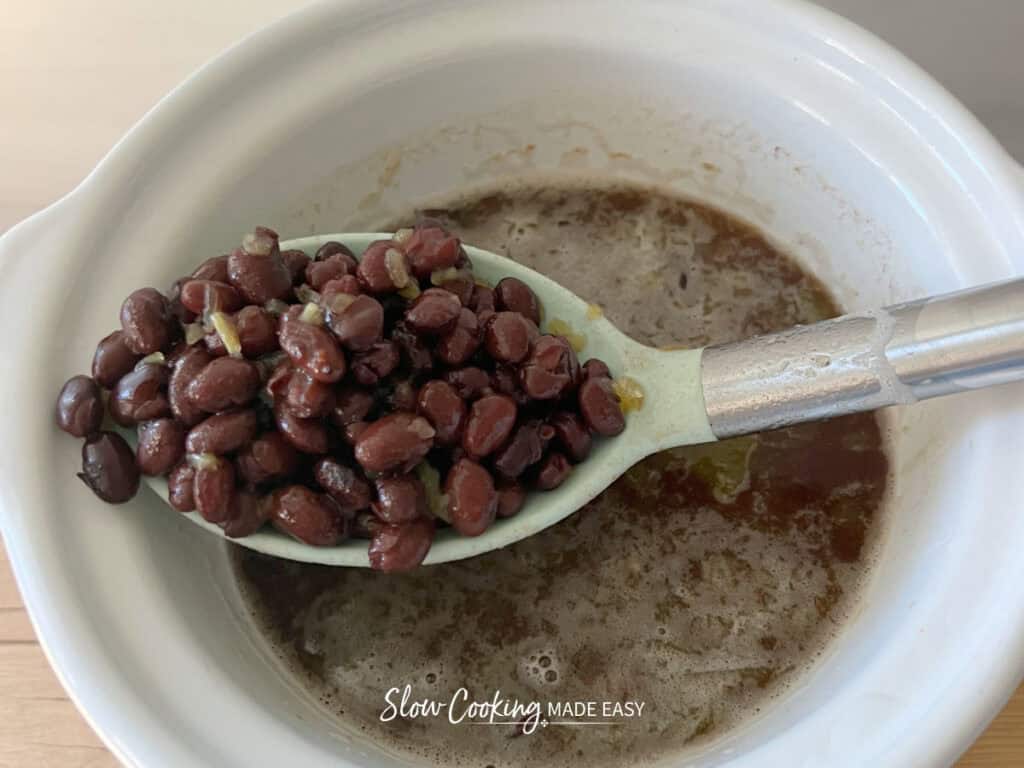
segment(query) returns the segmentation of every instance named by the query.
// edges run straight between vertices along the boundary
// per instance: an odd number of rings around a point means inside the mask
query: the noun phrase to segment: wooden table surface
[[[48,0],[44,2],[8,3],[0,17],[0,92],[4,106],[0,136],[0,232],[72,188],[146,109],[191,71],[228,44],[299,5],[295,0],[248,0],[245,4],[202,0],[103,0],[97,4],[73,0]],[[20,599],[4,553],[0,551],[0,768],[103,768],[117,764],[67,698],[45,660]],[[1001,768],[1024,765],[1024,686],[958,765],[962,768]]]

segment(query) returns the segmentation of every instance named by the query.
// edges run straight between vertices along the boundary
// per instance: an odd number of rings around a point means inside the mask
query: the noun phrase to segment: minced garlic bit
[[[328,302],[328,310],[336,315],[344,312],[351,304],[355,302],[356,296],[345,293],[338,293],[336,294],[330,294],[330,298]]]
[[[310,302],[305,304],[299,316],[299,321],[312,325],[323,325],[324,319],[324,314],[322,308],[316,303]]]
[[[135,369],[137,370],[143,366],[148,365],[166,365],[166,359],[163,352],[157,351],[144,357],[136,364]]]
[[[191,346],[199,342],[204,338],[206,331],[201,323],[197,322],[184,325],[185,340],[187,345]]]
[[[547,324],[547,333],[564,337],[577,354],[581,353],[586,345],[586,336],[577,332],[564,321],[558,318],[553,318]]]
[[[415,300],[421,293],[418,282],[414,280],[410,280],[407,285],[398,291],[397,294],[401,297],[409,301]]]
[[[604,315],[603,309],[600,305],[593,303],[588,303],[587,307],[586,316],[588,320],[596,320]]]
[[[493,289],[494,286],[488,281],[478,276],[474,276],[474,283],[479,286],[485,288]]]
[[[612,385],[613,391],[619,399],[620,405],[623,413],[627,414],[633,411],[637,411],[641,409],[643,405],[645,397],[644,392],[639,382],[629,376],[624,376],[613,380]]]
[[[214,312],[210,314],[210,321],[229,355],[238,358],[242,357],[242,351],[240,339],[234,321],[226,313],[220,312]]]
[[[413,228],[402,228],[395,232],[392,238],[393,241],[401,245],[408,241],[413,234]]]
[[[390,248],[385,252],[384,265],[386,270],[392,282],[396,289],[401,289],[406,287],[410,281],[409,275],[405,265],[405,257],[401,252],[394,248]]]
[[[273,315],[278,316],[282,315],[287,312],[289,305],[280,299],[270,299],[265,303],[264,308],[267,312]]]
[[[441,493],[440,476],[439,471],[428,463],[424,461],[416,465],[415,472],[424,486],[430,512],[435,517],[451,523],[448,511],[448,495]]]
[[[270,254],[274,245],[274,239],[268,234],[264,232],[255,231],[244,235],[242,243],[242,248],[247,254],[254,255],[266,256]]]
[[[466,271],[455,267],[449,267],[442,269],[434,270],[430,276],[430,281],[432,285],[439,286],[451,281],[469,278],[471,274]]]
[[[319,302],[320,298],[320,294],[307,284],[303,283],[294,289],[296,297],[303,303]]]
[[[189,464],[196,470],[212,470],[217,468],[220,464],[220,460],[215,454],[206,452],[198,454],[192,453],[188,454],[186,458]]]

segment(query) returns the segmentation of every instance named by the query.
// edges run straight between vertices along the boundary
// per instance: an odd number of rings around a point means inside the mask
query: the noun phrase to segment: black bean
[[[491,378],[482,368],[471,366],[447,372],[443,379],[453,386],[463,399],[472,400],[483,394],[491,385]]]
[[[230,313],[240,309],[244,302],[242,297],[230,284],[209,280],[192,279],[184,283],[181,288],[180,299],[183,306],[196,315],[200,315],[206,312],[214,312],[218,311]]]
[[[532,420],[519,425],[505,445],[497,451],[494,457],[494,468],[505,478],[513,479],[518,477],[530,466],[541,460],[548,441],[543,437],[543,423],[538,420]]]
[[[120,315],[125,342],[129,349],[138,354],[145,355],[159,351],[169,344],[172,334],[172,319],[166,297],[154,288],[142,288],[129,295],[122,305]]]
[[[611,379],[599,376],[592,376],[583,382],[579,389],[578,400],[580,410],[587,427],[602,436],[614,436],[619,434],[625,429],[625,420],[617,397],[613,392]]]
[[[318,494],[304,486],[293,485],[278,490],[273,493],[270,500],[270,518],[275,527],[301,542],[314,546],[332,546],[348,536],[349,528],[349,517],[342,512],[331,498],[324,494]]]
[[[153,476],[167,475],[185,455],[185,428],[174,419],[165,417],[141,423],[138,427],[137,434],[136,463],[142,474]]]
[[[92,363],[92,373],[93,377],[99,385],[107,389],[113,388],[122,377],[130,372],[143,356],[129,349],[124,331],[120,330],[111,333],[102,339],[97,346]]]
[[[228,259],[227,265],[230,283],[240,292],[248,303],[262,305],[273,299],[285,299],[292,290],[292,274],[280,256],[277,233],[265,228],[257,227],[255,231],[243,241],[243,247],[232,252]]]
[[[171,507],[182,512],[189,512],[195,510],[194,493],[194,483],[195,469],[187,460],[181,462],[172,470],[167,479],[168,489],[168,501]]]
[[[576,354],[568,342],[563,337],[552,335],[541,335],[532,343],[529,355],[520,371],[520,381],[524,392],[532,399],[545,400],[557,399],[578,384],[580,379],[580,368]]]
[[[469,455],[477,458],[485,456],[496,450],[508,439],[514,426],[517,412],[516,402],[506,395],[489,395],[481,398],[472,404],[463,435],[462,445]]]
[[[188,387],[193,380],[209,363],[212,359],[206,350],[196,347],[190,347],[175,360],[170,377],[168,387],[168,400],[173,415],[187,427],[195,425],[205,417],[206,413],[192,402],[188,396]]]
[[[281,404],[274,407],[275,421],[278,429],[285,439],[294,447],[301,452],[311,454],[323,454],[327,452],[329,447],[329,438],[326,426],[321,419],[304,419],[297,416]]]
[[[539,325],[541,320],[540,303],[536,295],[530,287],[517,278],[507,277],[498,282],[494,290],[495,305],[497,309],[519,313],[529,320],[535,325]]]
[[[536,328],[523,315],[512,312],[498,312],[488,321],[484,330],[484,343],[489,355],[499,362],[510,363],[518,363],[528,355],[532,337],[537,335]]]
[[[355,511],[366,509],[371,504],[371,489],[369,484],[363,476],[355,469],[347,466],[333,458],[323,458],[318,461],[314,467],[314,475],[317,482],[326,492],[346,510]]]
[[[191,454],[208,453],[220,455],[229,453],[240,449],[256,437],[259,428],[258,417],[253,409],[221,413],[211,416],[192,428],[186,437],[186,451]]]
[[[477,536],[483,533],[494,521],[497,509],[497,497],[492,476],[484,467],[468,459],[461,459],[452,467],[447,476],[445,484],[445,492],[448,497],[448,512],[453,526],[464,536]]]
[[[375,482],[377,498],[372,505],[373,512],[383,521],[390,524],[399,524],[408,522],[427,515],[427,501],[426,492],[422,482],[417,476],[410,474],[378,478]]]
[[[424,457],[433,445],[435,430],[424,418],[405,412],[397,412],[386,416],[374,422],[362,432],[355,445],[355,458],[365,470],[371,472],[384,472],[401,468],[410,469]]]
[[[311,377],[302,370],[293,372],[286,390],[284,404],[292,413],[301,418],[313,418],[326,415],[332,411],[335,401],[335,393],[332,385],[326,384]]]
[[[421,226],[417,225],[408,239],[401,244],[409,261],[411,269],[417,278],[426,279],[435,271],[454,267],[459,257],[460,240],[441,227],[431,224]]]
[[[561,485],[571,472],[572,466],[567,458],[559,452],[551,452],[544,459],[539,468],[535,483],[540,490],[552,490]]]
[[[452,329],[462,310],[462,306],[457,296],[450,292],[439,288],[429,288],[414,300],[405,314],[405,321],[408,326],[418,333],[428,335],[442,335]]]
[[[355,354],[352,360],[352,373],[356,381],[363,386],[374,386],[383,378],[389,375],[397,368],[400,361],[400,355],[397,345],[392,341],[383,341],[373,345],[368,351]]]
[[[368,295],[353,295],[345,293],[330,294],[324,303],[328,311],[326,322],[344,347],[355,352],[368,350],[383,339],[384,309],[380,302]]]
[[[345,357],[337,341],[331,333],[321,326],[303,321],[300,317],[303,311],[303,307],[292,307],[280,320],[278,335],[281,348],[291,359],[296,368],[303,369],[314,378],[327,383],[333,383],[342,378],[346,371]]]
[[[385,525],[376,530],[372,538],[368,553],[371,567],[376,570],[387,572],[402,572],[412,570],[422,563],[428,552],[434,536],[434,523],[432,519],[422,518],[400,525]]]
[[[420,390],[418,396],[417,409],[420,414],[426,417],[436,431],[436,440],[438,444],[451,444],[459,440],[467,414],[467,406],[452,385],[440,380],[433,380],[425,384]]]
[[[63,386],[58,398],[56,410],[56,420],[59,427],[66,432],[76,437],[85,437],[99,430],[103,420],[104,406],[100,388],[94,380],[88,377],[80,375],[71,378]]]
[[[550,417],[549,421],[560,446],[573,462],[578,463],[586,459],[589,454],[592,443],[592,437],[587,427],[577,414],[567,411],[561,411]]]
[[[221,523],[229,519],[232,498],[235,488],[235,474],[232,462],[223,458],[215,457],[203,457],[207,459],[196,469],[193,482],[193,496],[196,509],[205,520],[212,523]]]
[[[298,463],[298,452],[280,432],[272,431],[263,434],[253,440],[239,452],[236,461],[238,472],[245,481],[253,485],[259,485],[272,481],[286,478],[293,473]]]
[[[191,403],[200,409],[209,413],[216,413],[235,406],[244,406],[254,399],[259,389],[261,382],[258,368],[250,361],[228,357],[220,357],[211,361],[197,373],[186,389],[186,395]]]
[[[372,293],[390,293],[406,287],[411,280],[408,262],[405,255],[395,241],[381,240],[370,244],[363,254],[357,269],[357,277],[365,289]]]
[[[121,436],[112,432],[98,432],[88,437],[82,447],[82,472],[77,475],[97,496],[108,503],[117,504],[130,500],[138,490],[140,475],[132,450]]]
[[[139,422],[164,416],[170,413],[170,407],[166,392],[169,375],[165,365],[145,364],[125,375],[117,384],[110,398],[109,407],[111,415],[116,422],[122,426],[131,426]]]

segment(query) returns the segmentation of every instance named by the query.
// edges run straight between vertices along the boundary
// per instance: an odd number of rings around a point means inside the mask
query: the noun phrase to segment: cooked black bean
[[[314,475],[317,482],[326,492],[346,510],[355,511],[366,509],[371,504],[371,488],[369,484],[359,471],[331,458],[323,458],[318,461],[314,467]]]
[[[205,520],[212,523],[221,523],[229,519],[232,497],[235,491],[235,472],[232,462],[226,459],[205,454],[196,467],[193,483],[193,496],[196,509]]]
[[[434,537],[434,523],[432,519],[422,518],[400,525],[385,525],[377,530],[373,535],[369,549],[369,557],[372,568],[385,572],[402,572],[411,570],[423,563]]]
[[[97,496],[108,503],[117,504],[127,501],[134,496],[138,488],[140,475],[132,450],[121,436],[112,432],[97,432],[88,437],[82,447],[82,472],[77,475]]]
[[[453,386],[463,399],[472,400],[483,394],[491,385],[491,378],[487,372],[478,367],[472,366],[447,372],[443,379]]]
[[[536,327],[521,314],[506,311],[496,313],[487,323],[484,330],[484,343],[489,355],[499,362],[510,363],[518,363],[527,356],[532,338],[537,334]]]
[[[277,333],[278,329],[278,319],[264,308],[249,305],[236,312],[232,317],[240,345],[242,355],[248,358],[254,358],[274,352],[279,348]],[[214,355],[219,356],[229,354],[220,335],[215,330],[205,334],[204,341],[208,350]]]
[[[291,276],[293,285],[299,285],[304,281],[306,268],[310,262],[309,256],[304,251],[296,249],[288,249],[280,252],[281,258]]]
[[[424,457],[433,445],[435,430],[424,418],[405,412],[398,412],[383,417],[369,425],[358,438],[355,447],[355,457],[364,470],[372,472],[384,472],[403,468],[410,469]]]
[[[531,420],[519,425],[505,445],[496,452],[493,464],[495,469],[506,478],[513,479],[518,477],[530,466],[541,460],[550,435],[543,430],[544,424],[539,420]]]
[[[445,280],[438,287],[456,296],[463,307],[468,307],[472,300],[475,286],[474,282],[467,277],[465,278],[458,277],[453,279]]]
[[[357,263],[355,259],[350,253],[338,252],[311,262],[307,266],[305,270],[305,282],[315,290],[320,291],[329,281],[340,278],[346,275],[355,274],[357,267]]]
[[[451,366],[461,365],[468,361],[480,346],[480,335],[477,315],[468,309],[462,308],[454,326],[449,332],[440,339],[436,348],[437,356],[441,361]]]
[[[210,453],[220,455],[235,451],[243,447],[255,438],[259,428],[258,417],[254,410],[248,409],[217,414],[209,417],[191,429],[186,438],[186,451],[191,454]]]
[[[519,406],[526,405],[529,401],[529,397],[522,389],[517,369],[513,366],[503,365],[497,365],[490,379],[492,391],[510,396]]]
[[[532,343],[529,354],[520,371],[520,381],[524,392],[532,399],[547,400],[559,398],[569,390],[578,385],[580,377],[580,367],[574,350],[563,337],[552,335],[541,335]]]
[[[509,311],[521,314],[535,325],[539,325],[541,321],[540,303],[536,295],[530,287],[517,278],[507,277],[498,282],[494,290],[495,307],[499,310]]]
[[[592,444],[592,438],[588,429],[580,417],[575,413],[568,411],[560,411],[549,418],[549,423],[554,430],[554,434],[560,446],[571,460],[576,463],[582,462],[588,457]]]
[[[625,420],[618,399],[613,390],[611,379],[600,376],[591,376],[579,387],[578,398],[579,407],[585,422],[590,429],[603,436],[614,436],[619,434],[625,429]]]
[[[336,404],[331,415],[331,421],[336,427],[343,428],[355,422],[365,420],[376,404],[376,399],[370,391],[357,386],[345,386],[338,390],[336,396]]]
[[[122,305],[120,315],[125,342],[132,351],[142,355],[147,355],[161,350],[171,341],[172,327],[172,319],[166,297],[154,288],[142,288],[129,295]]]
[[[156,364],[147,364],[141,366],[124,376],[116,385],[109,402],[109,409],[112,417],[120,426],[131,426],[141,421],[162,417],[170,413],[170,407],[166,392],[169,375],[165,366]]]
[[[356,265],[356,261],[354,253],[345,245],[337,241],[327,241],[319,247],[315,254],[315,260],[320,261],[327,260],[328,258],[337,254],[343,254],[349,257],[353,263],[353,272]]]
[[[242,296],[230,284],[209,280],[192,279],[183,284],[180,295],[180,300],[184,307],[195,314],[200,315],[206,312],[220,311],[229,313],[234,312],[242,307],[244,302]]]
[[[255,231],[244,239],[243,247],[232,252],[227,261],[229,282],[240,292],[248,303],[262,305],[273,299],[285,299],[292,290],[292,275],[280,255],[277,234],[271,230],[258,226]]]
[[[208,280],[223,283],[227,283],[229,279],[227,263],[229,258],[227,254],[210,258],[205,261],[191,273],[191,277],[195,279],[204,280]]]
[[[297,416],[281,404],[274,407],[275,422],[279,431],[290,444],[301,452],[311,454],[321,454],[326,453],[329,447],[329,438],[326,426],[321,419],[304,419]]]
[[[85,437],[99,430],[103,420],[104,406],[100,388],[94,380],[85,376],[79,375],[71,378],[64,384],[59,395],[56,410],[56,422],[61,429],[76,437]]]
[[[486,395],[472,404],[463,435],[462,445],[469,455],[479,458],[488,455],[500,447],[508,438],[515,424],[517,409],[515,401],[507,395]]]
[[[297,416],[301,418],[313,418],[326,415],[333,409],[335,401],[335,394],[333,386],[312,378],[305,371],[299,370],[293,372],[286,390],[284,404]]]
[[[485,311],[493,312],[496,311],[496,300],[494,290],[484,285],[475,284],[471,298],[467,305],[472,311],[478,314]]]
[[[564,454],[557,452],[551,452],[545,457],[540,466],[535,482],[537,488],[541,490],[552,490],[561,485],[571,472],[572,466]]]
[[[368,351],[355,354],[352,360],[352,373],[356,381],[363,386],[374,386],[383,378],[391,374],[398,367],[400,356],[397,345],[391,341],[383,341],[373,345]]]
[[[378,478],[375,482],[377,498],[372,505],[373,512],[383,521],[390,524],[399,524],[408,522],[427,515],[427,497],[423,483],[417,476],[410,474]]]
[[[370,422],[364,421],[358,421],[347,425],[344,429],[344,438],[347,443],[354,447],[362,433],[369,427]]]
[[[611,373],[606,363],[601,360],[596,358],[592,358],[585,363],[582,367],[582,378],[585,379],[595,377],[611,378]]]
[[[170,377],[168,387],[168,398],[172,414],[187,427],[191,427],[206,417],[206,413],[191,401],[188,395],[188,387],[195,378],[209,363],[212,359],[205,349],[194,347],[190,347],[175,360]]]
[[[483,533],[494,521],[497,509],[497,497],[492,476],[484,467],[469,459],[461,459],[452,467],[447,476],[445,484],[445,492],[448,497],[448,513],[452,524],[463,536],[477,536]]]
[[[172,508],[182,512],[189,512],[195,510],[194,493],[194,482],[195,468],[185,459],[179,463],[170,473],[167,480],[168,488],[168,501]]]
[[[350,520],[327,494],[319,494],[304,486],[293,485],[275,491],[270,498],[270,518],[275,527],[301,542],[314,546],[332,546],[348,536]]]
[[[138,427],[137,434],[136,461],[141,474],[153,476],[167,475],[183,457],[185,453],[185,428],[174,419],[165,417],[141,423]]]
[[[409,261],[411,269],[417,278],[426,279],[435,271],[454,267],[459,257],[460,245],[459,239],[439,226],[430,224],[416,226],[409,238],[402,243],[402,247]]]
[[[272,511],[269,499],[261,496],[252,490],[244,489],[237,489],[232,496],[227,520],[220,523],[225,535],[231,538],[240,538],[250,535],[263,527],[268,520]]]
[[[430,335],[434,334],[441,335],[453,327],[462,310],[462,306],[457,296],[446,290],[438,288],[430,288],[425,291],[412,302],[405,314],[405,323],[417,333]]]
[[[121,378],[131,371],[143,356],[131,350],[128,346],[125,331],[117,330],[104,337],[97,346],[92,363],[92,376],[99,385],[107,389],[113,388]]]
[[[401,349],[402,354],[408,365],[415,372],[423,372],[432,369],[434,364],[432,354],[427,343],[402,321],[394,326],[391,336],[392,340],[398,344]]]
[[[250,361],[228,357],[221,357],[214,359],[198,372],[187,387],[186,394],[191,403],[200,409],[209,413],[216,413],[232,407],[245,405],[255,398],[261,383],[259,369]]]
[[[298,452],[280,432],[272,431],[264,433],[252,441],[241,450],[236,459],[238,472],[245,481],[253,485],[260,485],[268,482],[286,478],[293,473],[298,463]]]
[[[517,514],[524,504],[526,495],[525,490],[518,482],[507,482],[498,487],[497,493],[498,495],[497,508],[497,517],[502,518],[508,518]]]
[[[384,309],[380,302],[370,296],[363,294],[353,296],[346,293],[337,293],[325,298],[324,304],[327,310],[326,322],[344,347],[355,352],[367,350],[382,340],[384,325]]]
[[[295,306],[281,317],[278,333],[280,345],[296,367],[304,370],[314,378],[329,383],[337,382],[345,374],[346,364],[344,355],[337,341],[332,334],[323,327],[300,319],[305,307]]]
[[[417,411],[428,419],[436,431],[436,440],[438,444],[450,444],[458,441],[467,415],[467,406],[453,386],[445,381],[433,380],[425,384],[418,393]]]

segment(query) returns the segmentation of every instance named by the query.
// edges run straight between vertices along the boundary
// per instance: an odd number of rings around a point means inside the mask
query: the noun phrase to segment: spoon
[[[708,442],[809,421],[864,411],[1024,379],[1024,278],[843,317],[734,343],[697,349],[655,349],[636,342],[619,331],[600,311],[552,280],[502,256],[467,245],[476,276],[494,284],[504,277],[517,277],[533,289],[544,308],[543,332],[557,318],[586,340],[579,359],[604,359],[616,379],[630,378],[643,394],[642,406],[626,415],[627,429],[617,437],[597,440],[591,453],[556,490],[530,495],[518,516],[497,520],[481,537],[462,537],[452,529],[439,530],[424,564],[463,559],[511,544],[545,529],[577,511],[642,458],[668,448]],[[235,542],[271,556],[337,566],[369,567],[366,540],[350,540],[329,549],[309,546],[267,527]],[[390,238],[388,233],[318,235],[280,243],[282,248],[312,252],[329,240],[341,241],[359,255],[374,240]],[[192,511],[188,519],[222,538],[223,530]],[[144,479],[166,503],[167,483],[161,476]]]

